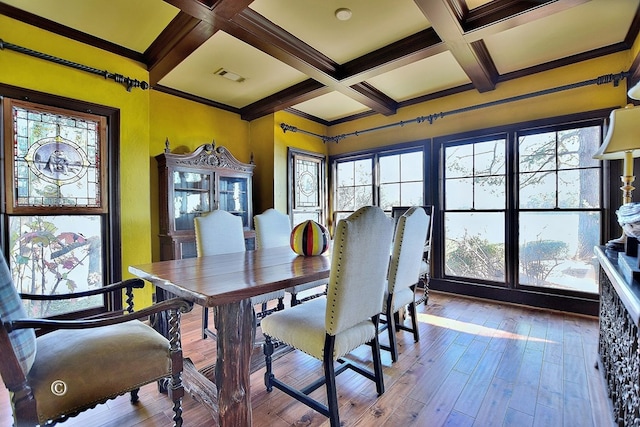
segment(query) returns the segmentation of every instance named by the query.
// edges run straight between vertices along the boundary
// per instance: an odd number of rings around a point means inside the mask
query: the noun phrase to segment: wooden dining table
[[[250,297],[329,277],[331,260],[330,252],[317,256],[306,257],[297,255],[288,246],[258,250],[176,260],[163,261],[129,267],[129,272],[156,285],[156,299],[160,301],[173,295],[185,298],[199,305],[213,308],[217,337],[217,356],[213,375],[204,375],[186,358],[184,368],[185,389],[197,400],[207,405],[221,427],[252,426],[252,417],[250,387],[250,367],[255,335],[255,317]]]

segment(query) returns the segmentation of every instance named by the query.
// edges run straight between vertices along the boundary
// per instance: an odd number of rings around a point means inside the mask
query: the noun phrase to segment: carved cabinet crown
[[[253,237],[252,177],[255,166],[253,159],[248,163],[244,163],[235,158],[227,148],[210,143],[202,144],[190,153],[171,153],[167,139],[164,152],[155,157],[158,163],[159,221],[160,256],[161,260],[191,257],[196,255],[194,219],[212,210],[218,209],[225,210],[241,218],[244,226],[246,240]]]

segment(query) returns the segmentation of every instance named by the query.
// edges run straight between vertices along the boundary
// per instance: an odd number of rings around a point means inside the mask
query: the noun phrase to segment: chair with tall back
[[[429,282],[431,275],[431,253],[432,243],[433,221],[433,215],[434,209],[433,205],[423,205],[422,207],[429,218],[429,225],[423,251],[423,258],[421,263],[418,283],[417,288],[422,289],[422,293],[416,301],[417,304],[424,302],[425,306],[428,304],[428,298]],[[397,222],[398,218],[410,208],[408,207],[392,207],[392,217]]]
[[[173,404],[175,426],[182,426],[182,410],[181,403],[184,392],[181,378],[183,361],[180,340],[180,313],[189,311],[193,305],[182,299],[176,298],[133,312],[132,289],[144,287],[142,279],[132,279],[81,293],[45,296],[19,294],[14,286],[10,272],[4,257],[0,257],[0,358],[0,374],[11,396],[15,426],[54,425],[122,394],[131,393],[132,404],[138,401],[138,389],[143,385],[161,380],[166,387]],[[116,297],[121,297],[122,289],[126,290],[129,304],[125,312],[111,312],[89,318],[76,320],[27,319],[21,299],[62,300],[117,291]],[[166,338],[149,326],[138,320],[156,315],[168,311],[171,338]]]
[[[416,310],[415,288],[419,279],[425,243],[430,225],[430,218],[420,206],[408,208],[397,220],[395,235],[387,280],[387,289],[383,309],[385,321],[382,330],[388,330],[389,346],[381,345],[381,349],[390,350],[393,362],[397,362],[398,354],[396,332],[399,328],[413,333],[415,342],[419,342],[419,332],[417,323]],[[407,306],[411,317],[412,327],[405,326],[399,315],[399,310]]]
[[[392,222],[379,207],[368,206],[362,208],[338,223],[335,234],[327,295],[273,314],[262,320],[262,328],[265,338],[264,351],[266,364],[265,381],[267,391],[271,392],[274,386],[329,418],[332,427],[340,426],[335,376],[349,367],[374,382],[378,396],[385,391],[377,329],[383,301],[393,227]],[[324,376],[300,391],[275,378],[272,366],[273,340],[280,341],[302,351],[323,362]],[[347,359],[346,355],[362,344],[371,345],[374,372]],[[323,404],[308,395],[322,385],[326,386],[328,405]],[[335,360],[341,363],[338,367],[334,367]]]
[[[194,222],[197,256],[203,256],[239,252],[245,252],[244,232],[241,218],[223,210],[213,210],[205,215],[195,218]],[[262,308],[261,315],[267,314],[266,305],[269,301],[278,300],[277,310],[284,308],[283,300],[285,295],[285,291],[275,291],[260,295],[251,298],[252,303],[255,305],[261,304]],[[205,306],[203,310],[202,326],[203,338],[215,335],[208,327],[208,310]]]
[[[271,208],[266,210],[262,213],[254,216],[254,223],[256,234],[256,248],[261,249],[285,246],[290,246],[290,238],[292,229],[289,216],[278,211],[275,209]],[[291,306],[295,306],[301,302],[298,298],[299,293],[321,286],[326,286],[326,280],[321,280],[294,286],[285,289],[291,296]],[[321,292],[310,295],[307,299],[311,299],[325,294],[324,290]]]

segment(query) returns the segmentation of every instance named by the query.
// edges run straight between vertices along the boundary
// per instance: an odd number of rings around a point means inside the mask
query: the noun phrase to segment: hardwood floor
[[[337,379],[341,421],[344,426],[553,426],[608,427],[614,425],[601,373],[594,367],[597,356],[598,320],[593,318],[501,304],[432,292],[428,307],[419,307],[420,343],[414,343],[410,333],[398,332],[400,355],[398,362],[392,365],[389,353],[382,351],[386,392],[377,398],[373,383],[350,371],[340,374]],[[151,384],[141,390],[139,404],[131,406],[127,396],[120,397],[62,424],[68,426],[145,426],[171,426],[171,402]],[[279,391],[265,392],[262,369],[252,375],[253,422],[255,427],[304,426],[329,426],[327,419]],[[215,353],[211,340],[200,339],[200,308],[196,308],[182,320],[184,353],[200,368],[213,360]],[[295,350],[274,362],[275,375],[291,383],[304,385],[321,374],[321,363]],[[207,411],[192,399],[184,398],[184,426],[214,426]],[[12,426],[7,389],[2,386],[0,393],[0,426]],[[365,363],[369,360],[368,347],[364,346],[353,353],[353,357]],[[324,402],[324,387],[311,394]]]

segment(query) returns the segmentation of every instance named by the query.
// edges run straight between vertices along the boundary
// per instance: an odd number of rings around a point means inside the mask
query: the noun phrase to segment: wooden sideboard
[[[598,367],[603,374],[607,385],[607,389],[613,408],[613,417],[618,426],[640,426],[640,359],[639,336],[640,312],[640,282],[626,280],[618,266],[618,253],[608,251],[603,247],[596,247],[595,252],[600,264],[599,280],[600,284],[600,309],[599,318]]]

